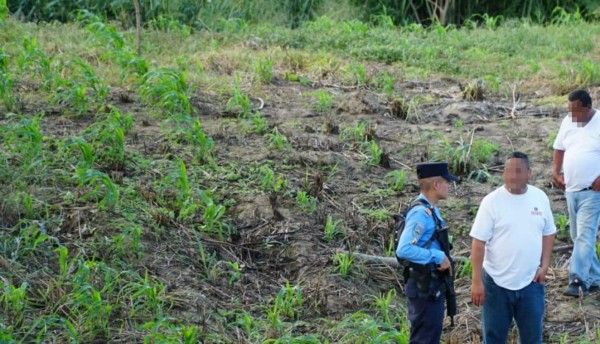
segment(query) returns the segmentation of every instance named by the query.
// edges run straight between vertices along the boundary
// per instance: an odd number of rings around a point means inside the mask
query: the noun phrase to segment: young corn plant
[[[557,228],[558,226],[559,237],[564,238],[568,237],[567,236],[567,226],[569,225],[569,221],[568,216],[567,216],[563,214],[558,214],[560,215],[555,216],[555,221]]]
[[[131,302],[133,303],[133,307],[129,315],[132,318],[141,317],[153,319],[159,319],[164,316],[164,312],[166,293],[166,286],[158,280],[154,280],[149,277],[148,272],[146,272],[144,278],[130,283],[126,288],[132,291]]]
[[[51,59],[47,57],[45,53],[38,48],[37,40],[33,37],[25,37],[22,41],[20,52],[16,60],[18,72],[29,72],[33,76],[37,77],[43,81],[43,87],[46,91],[57,86],[57,82],[62,79],[55,72],[51,65]]]
[[[350,79],[352,85],[361,86],[365,86],[367,83],[367,77],[365,69],[363,65],[355,63],[353,63],[346,68],[345,71],[348,79]]]
[[[38,115],[31,118],[17,116],[18,122],[13,125],[6,125],[0,126],[0,134],[2,138],[3,149],[0,152],[1,161],[6,165],[6,168],[0,169],[0,178],[5,180],[10,184],[19,180],[24,180],[28,182],[36,182],[41,179],[45,173],[47,166],[44,156],[45,152],[43,144],[44,137],[41,125],[42,115]]]
[[[7,112],[10,112],[16,109],[18,102],[18,98],[17,94],[13,91],[13,81],[11,76],[7,71],[0,68],[0,101],[2,101]],[[7,57],[0,51],[0,65],[2,64],[2,60]]]
[[[378,89],[386,95],[388,100],[393,99],[394,93],[394,78],[386,71],[382,71],[377,74],[373,79],[372,83]]]
[[[374,140],[375,134],[375,126],[368,121],[361,121],[354,127],[349,127],[342,129],[339,136],[342,140],[346,141],[350,141],[358,143],[363,143]]]
[[[317,199],[303,191],[298,190],[296,194],[296,201],[301,208],[309,213],[314,213],[312,212],[316,211],[317,205]]]
[[[125,135],[133,128],[133,116],[129,114],[125,115],[120,112],[116,107],[111,107],[112,111],[107,116],[104,120],[97,122],[86,130],[85,133],[91,136],[96,151],[100,152],[99,157],[110,170],[122,170],[125,164]]]
[[[205,231],[211,233],[216,233],[220,240],[224,240],[227,234],[229,234],[224,232],[225,226],[221,219],[224,215],[226,210],[227,209],[223,206],[215,203],[213,199],[204,191],[199,191],[200,198],[204,204],[204,209],[202,217],[204,222],[204,224],[200,227],[202,231]]]
[[[253,131],[257,134],[262,135],[266,133],[267,125],[268,124],[266,119],[260,115],[262,114],[259,111],[255,112],[251,119],[251,126]]]
[[[273,60],[269,57],[265,57],[267,58],[262,58],[257,61],[255,65],[255,72],[257,76],[259,81],[264,84],[270,84],[273,79]]]
[[[250,97],[241,90],[241,81],[239,75],[236,75],[236,80],[234,86],[230,89],[231,96],[226,105],[226,111],[232,112],[237,114],[241,118],[247,118],[252,112],[252,104],[250,100]]]
[[[28,302],[27,297],[27,292],[28,284],[24,281],[18,288],[11,284],[5,279],[0,279],[0,287],[2,291],[0,294],[0,304],[10,322],[14,326],[18,328],[22,325],[25,313],[24,313]]]
[[[277,127],[276,127],[274,128],[273,128],[272,132],[267,134],[267,138],[269,145],[270,148],[274,148],[278,150],[281,150],[288,149],[290,144],[286,136],[280,133]]]
[[[381,163],[384,152],[383,151],[379,146],[376,141],[375,142],[374,140],[363,143],[363,146],[366,151],[367,156],[366,161],[367,165],[372,166],[376,166],[380,164]]]
[[[189,99],[189,95],[194,86],[187,83],[184,72],[170,68],[159,68],[150,71],[143,76],[140,92],[142,96],[149,104],[159,106],[166,110],[168,114],[179,114],[192,115],[192,108]]]
[[[230,268],[230,277],[228,283],[230,286],[240,279],[241,275],[241,272],[240,267],[238,262],[234,262],[226,262],[227,266]]]
[[[194,157],[198,162],[203,163],[209,163],[213,162],[213,155],[212,151],[215,144],[213,139],[206,135],[202,129],[199,119],[195,119],[192,123],[191,127],[186,131],[186,136],[187,140],[193,147],[194,153]]]
[[[324,232],[325,232],[324,236],[324,240],[327,241],[331,241],[335,239],[340,235],[342,234],[338,227],[342,220],[340,220],[334,221],[332,217],[328,215],[327,218],[325,225]]]
[[[221,269],[219,267],[219,262],[216,257],[216,252],[208,253],[204,247],[204,246],[200,240],[198,242],[198,251],[200,259],[200,263],[201,263],[204,270],[204,274],[206,278],[213,282],[217,280]]]
[[[381,294],[377,296],[372,295],[371,297],[377,310],[379,315],[383,318],[384,322],[392,324],[393,320],[390,314],[392,302],[396,299],[396,293],[395,289],[391,289],[385,294]]]
[[[355,258],[352,254],[344,253],[336,253],[334,256],[335,270],[340,273],[340,275],[344,278],[348,278],[353,263]]]
[[[89,167],[84,164],[80,164],[76,169],[75,177],[79,182],[80,187],[87,186],[92,190],[82,197],[84,201],[91,199],[100,198],[99,205],[109,209],[114,209],[118,204],[120,192],[118,187],[107,174],[91,167]]]
[[[334,97],[333,95],[323,91],[319,91],[314,93],[314,98],[315,96],[317,102],[313,103],[313,107],[316,112],[320,114],[330,114],[333,109],[333,103]]]
[[[405,170],[396,170],[385,174],[385,178],[389,181],[391,189],[398,192],[403,190],[402,189],[404,188],[408,174]]]
[[[140,259],[143,253],[143,247],[141,240],[142,228],[134,224],[130,224],[119,226],[122,232],[112,238],[112,246],[116,252],[118,256],[125,258],[135,258]]]
[[[472,265],[471,260],[465,260],[465,261],[458,264],[457,265],[456,274],[457,278],[465,278],[470,279],[472,275]]]
[[[282,190],[287,187],[287,181],[286,176],[282,175],[275,177],[275,172],[267,166],[262,166],[259,170],[261,182],[261,188],[266,191],[273,191],[278,192]]]
[[[291,319],[298,319],[302,313],[303,303],[303,299],[301,287],[298,285],[292,287],[288,281],[286,281],[286,285],[281,288],[277,295],[274,302],[273,309],[277,311],[281,315],[287,317]]]

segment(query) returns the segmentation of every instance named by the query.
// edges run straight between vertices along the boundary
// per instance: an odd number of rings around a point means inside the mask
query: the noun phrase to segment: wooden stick
[[[395,257],[386,257],[366,254],[355,252],[351,252],[343,250],[340,250],[339,253],[344,253],[353,255],[357,259],[373,264],[381,264],[389,266],[395,268],[399,268],[400,265]],[[559,252],[571,250],[573,247],[573,245],[566,245],[562,246],[557,246],[553,248],[553,252]],[[460,256],[456,256],[451,258],[456,262],[466,262],[471,258]]]

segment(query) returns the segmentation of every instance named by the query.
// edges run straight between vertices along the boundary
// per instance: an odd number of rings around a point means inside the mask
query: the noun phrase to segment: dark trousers
[[[405,293],[408,299],[408,315],[411,326],[410,331],[410,344],[439,344],[441,338],[444,315],[445,303],[445,294],[443,293],[435,299],[434,295],[443,282],[440,280],[432,280],[429,292],[423,293],[418,290],[416,283],[412,278],[409,278],[405,287]]]

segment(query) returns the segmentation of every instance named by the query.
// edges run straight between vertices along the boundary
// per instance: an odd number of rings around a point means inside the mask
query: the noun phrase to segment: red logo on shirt
[[[535,207],[534,206],[534,210],[531,211],[531,215],[538,216],[542,216],[542,212],[537,209],[539,208]]]

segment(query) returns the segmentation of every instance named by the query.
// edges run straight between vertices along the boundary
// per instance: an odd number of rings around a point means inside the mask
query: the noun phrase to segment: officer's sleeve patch
[[[414,230],[414,237],[412,241],[411,242],[412,245],[416,245],[419,240],[420,239],[424,232],[424,226],[420,223],[416,223]]]

